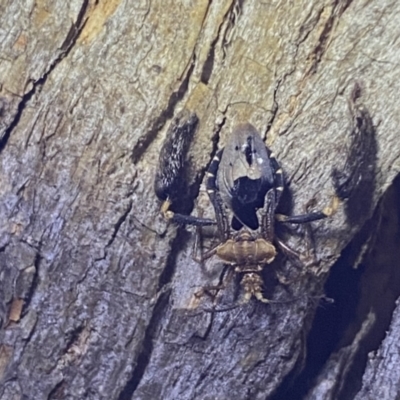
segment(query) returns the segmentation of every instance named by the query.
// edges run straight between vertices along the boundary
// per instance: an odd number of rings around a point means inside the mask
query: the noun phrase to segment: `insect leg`
[[[310,213],[293,216],[288,216],[281,214],[275,214],[275,217],[278,222],[287,223],[301,224],[310,222],[326,218],[330,215],[327,214],[323,211],[316,211]]]
[[[274,173],[276,196],[275,202],[276,206],[280,203],[279,202],[281,196],[284,189],[284,180],[283,171],[275,157],[274,153],[272,152],[267,148],[267,150],[269,153],[269,157],[272,169],[273,169]]]
[[[282,241],[280,239],[276,238],[276,242],[277,244],[280,248],[288,257],[294,261],[299,262],[300,260],[300,253],[299,253],[291,248],[291,247]]]
[[[217,291],[224,290],[228,284],[224,283],[231,280],[234,272],[234,269],[230,266],[226,266],[222,273],[220,283],[217,285],[208,285],[203,287],[197,292],[195,294],[196,297],[201,297],[205,294],[209,296],[214,299],[217,296],[212,294],[212,291]],[[224,309],[225,310],[231,309],[231,307]],[[233,307],[236,308],[237,306]]]
[[[196,233],[196,237],[194,243],[192,251],[192,256],[193,260],[200,264],[201,264],[206,260],[216,254],[219,245],[216,246],[204,253],[200,250],[200,256],[198,256],[199,252],[199,248],[201,245],[199,246],[199,241],[201,241],[201,231],[200,226],[199,226]]]
[[[261,212],[261,229],[263,238],[267,241],[272,243],[274,239],[274,214],[276,206],[276,195],[274,189],[270,189],[266,194],[265,199],[264,206]]]
[[[229,223],[228,219],[224,210],[223,202],[222,200],[216,184],[216,179],[221,158],[223,153],[223,149],[220,149],[214,157],[210,165],[206,174],[207,176],[206,186],[207,192],[214,209],[215,213],[218,230],[221,240],[228,240],[230,232]]]
[[[301,224],[311,222],[329,217],[333,215],[336,211],[339,205],[339,200],[337,196],[334,196],[332,200],[330,205],[326,207],[321,211],[315,211],[308,213],[295,216],[288,216],[280,214],[275,214],[275,218],[278,222],[287,223]]]
[[[164,215],[166,219],[180,225],[206,226],[215,225],[216,221],[212,220],[212,219],[196,217],[190,215],[186,215],[173,212],[169,210],[164,213]]]

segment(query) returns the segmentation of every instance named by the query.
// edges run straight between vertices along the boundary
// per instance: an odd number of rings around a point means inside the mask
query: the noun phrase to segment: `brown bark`
[[[364,398],[375,373],[393,379],[387,399],[399,396],[398,351],[393,344],[399,333],[396,312],[388,336],[384,337],[398,293],[398,181],[383,201],[379,202],[400,170],[399,114],[396,109],[400,83],[399,20],[400,4],[387,1],[301,1],[291,2],[231,1],[133,2],[105,1],[57,2],[4,2],[0,6],[0,269],[1,282],[0,313],[0,399],[186,399],[347,398]],[[317,210],[327,206],[335,195],[333,176],[352,186],[332,218],[312,224],[317,264],[307,268],[280,257],[266,272],[266,293],[275,302],[267,305],[253,301],[229,311],[211,313],[209,308],[234,305],[237,286],[233,278],[212,305],[211,298],[194,296],[204,286],[219,282],[221,264],[213,258],[206,266],[217,271],[211,278],[190,256],[195,231],[167,225],[159,213],[160,203],[152,190],[157,158],[171,118],[184,108],[196,112],[200,121],[188,158],[188,190],[178,207],[213,218],[212,210],[200,186],[206,168],[217,148],[223,146],[234,124],[250,122],[264,134],[286,173],[295,214],[312,202]],[[314,317],[330,271],[360,265],[365,272],[358,275],[357,305],[321,366],[317,369],[304,350],[321,322]],[[358,121],[349,104],[356,84],[362,89],[357,103],[373,120],[372,144],[351,164],[352,146],[363,146],[353,135]],[[285,233],[284,240],[303,254],[310,250],[300,231]],[[277,283],[275,270],[290,278],[287,287]],[[381,345],[378,355],[370,360],[363,376],[367,354]],[[322,333],[316,340],[325,343]],[[385,351],[391,345],[392,356]]]

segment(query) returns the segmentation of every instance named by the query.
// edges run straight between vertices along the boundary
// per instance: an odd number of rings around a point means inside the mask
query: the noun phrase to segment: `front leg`
[[[263,209],[261,211],[261,227],[262,237],[267,241],[272,243],[274,239],[275,234],[274,233],[274,219],[276,204],[276,194],[274,189],[270,189],[265,196],[264,205]]]
[[[311,222],[323,219],[332,216],[336,211],[339,205],[339,199],[335,196],[332,200],[330,205],[326,207],[321,211],[315,211],[295,216],[288,216],[281,214],[275,214],[275,218],[277,222],[287,223],[302,224]]]
[[[230,235],[230,228],[229,223],[224,207],[222,198],[217,186],[216,181],[219,166],[220,162],[224,149],[220,149],[214,157],[206,173],[207,178],[206,183],[206,187],[207,193],[214,209],[215,215],[216,220],[218,228],[218,233],[221,241],[224,241],[228,239]]]
[[[219,291],[226,289],[227,285],[226,281],[227,282],[231,281],[234,271],[234,269],[229,265],[230,266],[225,266],[225,267],[222,272],[220,278],[220,283],[216,285],[209,285],[203,286],[200,290],[195,293],[195,297],[200,298],[204,296],[205,295],[209,296],[214,301]]]
[[[171,221],[179,225],[183,226],[187,225],[200,226],[208,226],[215,225],[218,223],[212,219],[196,217],[190,215],[186,215],[172,212],[171,210],[166,210],[168,211],[163,212],[164,217],[169,221]]]
[[[307,223],[315,221],[329,217],[329,215],[324,211],[315,211],[313,212],[299,215],[295,216],[288,216],[281,214],[275,214],[275,217],[276,221],[284,223],[288,223],[301,224]]]

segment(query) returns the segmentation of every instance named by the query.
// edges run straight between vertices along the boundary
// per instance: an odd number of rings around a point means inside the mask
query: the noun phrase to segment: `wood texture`
[[[0,314],[0,399],[250,399],[283,398],[299,372],[311,366],[304,350],[325,283],[336,261],[355,266],[376,252],[390,252],[394,257],[377,264],[386,272],[385,281],[397,282],[398,244],[375,246],[383,218],[390,219],[398,205],[394,201],[384,210],[376,206],[400,171],[399,113],[397,103],[400,90],[400,3],[393,1],[315,1],[273,2],[229,0],[217,1],[59,1],[47,2],[3,1],[0,5]],[[190,257],[195,231],[167,225],[159,213],[160,204],[152,189],[158,154],[172,117],[184,108],[196,112],[200,122],[188,158],[188,191],[177,206],[213,218],[213,212],[200,183],[216,149],[222,147],[234,125],[249,121],[261,131],[283,167],[289,186],[293,213],[301,213],[310,201],[317,210],[330,204],[335,195],[332,172],[346,170],[356,121],[349,105],[356,84],[362,89],[357,103],[367,111],[374,125],[372,156],[366,166],[373,179],[359,197],[342,200],[333,218],[311,224],[318,263],[308,267],[297,267],[282,257],[266,271],[267,293],[274,302],[268,305],[253,302],[225,312],[209,312],[214,306],[222,308],[234,304],[237,285],[232,279],[213,305],[211,298],[194,296],[203,286],[218,283],[222,266],[214,258],[205,266],[215,272],[209,275]],[[399,292],[393,283],[389,297],[384,289],[374,300],[386,304],[389,314],[376,332],[374,324],[383,308],[360,309],[325,365],[315,372],[308,388],[290,398],[352,398],[363,384],[361,399],[375,371],[399,370],[398,348],[392,345],[393,357],[385,351],[391,338],[399,335],[396,312],[387,340],[382,342]],[[372,358],[361,381],[365,361],[357,364],[360,369],[354,386],[345,385],[354,375],[347,373],[360,351],[364,356],[383,342],[376,359]],[[304,254],[309,248],[300,231],[285,234],[285,241]],[[398,373],[393,375],[396,382],[380,399],[399,397]],[[321,384],[326,373],[340,388],[333,391]],[[286,287],[277,283],[275,271],[280,271],[292,281]],[[370,347],[356,346],[373,331],[377,338]],[[359,280],[365,290],[376,277],[373,264],[369,280]],[[355,199],[361,202],[357,219],[349,204]],[[394,227],[391,237],[399,241]]]

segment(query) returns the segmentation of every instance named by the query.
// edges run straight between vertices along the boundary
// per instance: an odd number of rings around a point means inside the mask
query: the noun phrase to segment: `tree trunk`
[[[0,323],[0,399],[353,399],[393,399],[400,396],[399,332],[399,321],[400,269],[400,180],[400,154],[398,96],[400,92],[400,3],[385,1],[315,1],[277,2],[243,1],[149,2],[87,1],[11,2],[0,4],[0,153]],[[334,216],[311,224],[311,232],[291,228],[279,233],[282,239],[303,256],[301,265],[281,255],[265,271],[265,290],[272,303],[251,302],[240,304],[237,276],[223,273],[223,266],[217,258],[209,259],[202,268],[191,256],[196,230],[176,227],[163,219],[153,185],[160,149],[172,120],[183,108],[196,113],[200,121],[189,149],[187,164],[187,190],[175,206],[183,212],[215,218],[201,183],[208,165],[237,123],[251,122],[263,135],[284,170],[288,189],[281,207],[285,213],[300,214],[308,207],[319,209],[339,202]],[[223,282],[225,288],[210,296],[200,289]],[[279,283],[276,275],[284,275],[288,284]],[[324,294],[335,302],[323,302]]]

